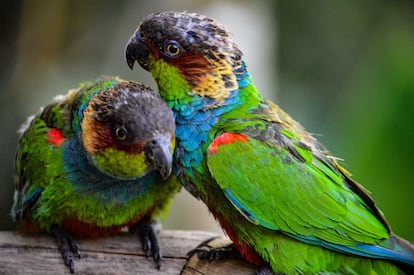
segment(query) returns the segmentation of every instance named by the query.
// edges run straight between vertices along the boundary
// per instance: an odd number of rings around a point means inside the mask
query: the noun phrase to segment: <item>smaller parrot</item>
[[[180,186],[174,177],[169,177],[172,169],[172,156],[175,144],[175,126],[172,112],[157,94],[147,86],[136,82],[126,81],[116,77],[104,77],[93,81],[82,83],[78,89],[70,90],[67,95],[60,95],[56,97],[37,114],[30,117],[20,130],[21,134],[15,157],[15,185],[14,200],[11,210],[11,218],[19,224],[19,230],[23,232],[33,232],[46,231],[53,235],[65,263],[73,274],[75,270],[74,256],[80,257],[80,249],[73,236],[92,238],[117,234],[126,228],[140,236],[144,251],[153,257],[159,269],[161,262],[161,254],[156,235],[157,225],[156,219],[164,212],[168,210],[169,202]]]

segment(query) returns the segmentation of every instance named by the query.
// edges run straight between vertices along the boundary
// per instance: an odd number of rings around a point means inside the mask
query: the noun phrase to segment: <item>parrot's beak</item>
[[[131,37],[128,42],[126,48],[125,52],[126,58],[127,63],[131,70],[133,69],[135,61],[137,61],[144,69],[148,71],[149,69],[149,57],[150,51],[149,49],[144,42],[144,40],[142,34],[138,31],[136,31]]]
[[[144,148],[144,152],[146,156],[148,164],[154,168],[152,169],[158,170],[163,178],[165,179],[171,174],[172,170],[172,153],[171,138],[168,136],[159,136],[147,141]]]

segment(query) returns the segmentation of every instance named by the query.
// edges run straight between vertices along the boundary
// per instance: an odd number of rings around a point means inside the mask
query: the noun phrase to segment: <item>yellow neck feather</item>
[[[129,154],[123,151],[118,150],[111,148],[109,148],[104,151],[96,154],[91,157],[96,166],[102,171],[108,174],[115,176],[127,178],[138,177],[145,175],[146,172],[148,172],[148,168],[145,161],[145,156],[143,153],[139,154]]]

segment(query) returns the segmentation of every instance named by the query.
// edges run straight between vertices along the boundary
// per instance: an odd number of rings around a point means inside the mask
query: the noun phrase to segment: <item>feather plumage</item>
[[[58,96],[38,114],[30,118],[30,122],[22,131],[15,161],[15,192],[11,215],[15,221],[21,223],[21,230],[42,230],[53,231],[55,226],[76,236],[93,237],[117,233],[126,227],[135,227],[142,222],[154,222],[160,212],[167,210],[168,202],[180,186],[174,178],[164,179],[171,173],[172,155],[175,144],[173,115],[164,102],[150,88],[135,82],[130,82],[117,78],[109,77],[82,84],[80,88],[71,91],[65,96]]]
[[[242,54],[224,27],[213,19],[198,14],[183,12],[164,12],[148,15],[142,22],[127,44],[126,55],[128,65],[132,68],[136,60],[145,69],[149,70],[158,84],[160,95],[174,112],[177,126],[177,148],[175,154],[175,169],[186,189],[205,203],[234,243],[238,250],[245,259],[258,265],[269,264],[274,272],[290,274],[338,273],[357,274],[398,274],[397,266],[408,270],[414,267],[414,246],[394,235],[367,190],[351,179],[350,175],[324,147],[298,123],[272,102],[265,99],[257,90],[242,58]],[[186,56],[191,56],[205,67],[195,73],[187,68],[191,63]],[[173,55],[166,52],[169,42],[181,50]]]

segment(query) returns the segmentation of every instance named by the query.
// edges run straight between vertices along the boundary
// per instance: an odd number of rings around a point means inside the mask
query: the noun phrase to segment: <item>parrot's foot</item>
[[[151,222],[149,218],[145,218],[139,222],[136,227],[136,231],[141,239],[143,249],[146,253],[148,257],[152,255],[156,264],[159,270],[161,266],[161,261],[162,257],[158,241],[157,234],[160,230],[160,224],[157,222]]]
[[[223,245],[221,241],[223,239],[220,237],[213,237],[204,241],[200,244],[194,249],[188,252],[187,255],[190,259],[195,253],[201,259],[211,261],[227,259],[232,258],[241,258],[239,252],[237,251],[232,243]],[[215,240],[220,240],[219,244],[214,244]]]
[[[66,231],[56,226],[51,227],[51,232],[55,239],[64,261],[65,265],[69,267],[71,273],[74,273],[75,269],[74,262],[74,255],[80,258],[80,248],[71,235]]]
[[[270,266],[266,265],[261,267],[260,268],[260,269],[254,273],[252,274],[255,275],[278,275],[281,273],[277,273],[272,270]]]

